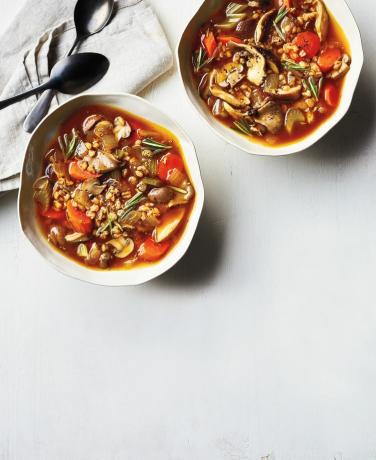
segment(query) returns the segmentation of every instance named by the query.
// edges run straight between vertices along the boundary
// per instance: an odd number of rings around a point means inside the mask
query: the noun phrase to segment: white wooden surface
[[[376,248],[375,29],[373,0],[348,0],[363,34],[366,62],[351,112],[327,138],[305,153],[288,158],[253,158],[224,144],[211,133],[187,104],[175,71],[160,79],[143,95],[177,118],[191,135],[197,147],[206,187],[206,208],[191,250],[178,266],[158,280],[138,288],[122,289],[94,287],[68,279],[49,268],[20,234],[16,212],[16,192],[0,200],[0,253],[1,287],[0,314],[0,460],[217,460],[254,460],[273,452],[276,460],[372,460],[376,459],[376,282]],[[153,0],[172,46],[199,1]],[[0,0],[3,23],[8,23],[22,3]]]

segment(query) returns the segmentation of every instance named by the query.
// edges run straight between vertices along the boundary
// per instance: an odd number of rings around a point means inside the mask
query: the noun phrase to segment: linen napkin
[[[83,52],[88,51],[102,53],[110,60],[110,69],[103,79],[87,92],[124,92],[137,93],[172,66],[172,54],[163,30],[148,0],[117,0],[113,19],[101,32],[86,39],[76,51]],[[56,61],[64,57],[72,45],[76,35],[73,20],[73,13],[76,0],[28,0],[8,31],[1,37],[0,62],[0,99],[4,99],[43,83],[48,79],[49,71]],[[0,192],[19,188],[19,173],[22,165],[24,149],[30,135],[24,132],[22,127],[24,120],[37,101],[37,96],[32,96],[0,111]],[[51,109],[71,97],[58,92],[52,101]]]

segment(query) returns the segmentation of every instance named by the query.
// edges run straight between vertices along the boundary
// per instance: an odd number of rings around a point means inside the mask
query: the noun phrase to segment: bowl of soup
[[[184,31],[177,49],[177,56],[181,78],[190,102],[218,135],[231,144],[249,153],[267,155],[284,155],[304,150],[316,142],[338,123],[349,109],[363,63],[363,53],[360,35],[354,19],[346,3],[341,0],[292,0],[205,0]]]
[[[132,285],[142,283],[158,276],[170,268],[184,255],[194,235],[203,206],[204,193],[198,162],[193,144],[183,130],[166,115],[146,101],[136,96],[127,94],[94,95],[90,94],[73,98],[46,117],[33,134],[26,149],[19,195],[19,215],[23,232],[41,255],[63,273],[85,281],[105,285]]]

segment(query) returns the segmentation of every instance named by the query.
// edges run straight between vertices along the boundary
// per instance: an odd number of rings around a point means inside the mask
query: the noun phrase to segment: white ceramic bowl
[[[26,149],[21,177],[18,205],[20,222],[23,232],[40,254],[57,269],[62,273],[81,280],[97,284],[113,286],[141,284],[158,276],[170,269],[184,254],[187,250],[195,233],[204,202],[204,191],[194,145],[180,126],[146,100],[130,94],[121,93],[117,94],[92,94],[82,95],[71,99],[57,108],[41,122],[32,135]],[[35,204],[33,198],[33,183],[40,174],[42,160],[48,146],[57,133],[57,129],[63,121],[80,108],[91,104],[101,104],[117,106],[166,128],[172,132],[180,142],[192,181],[196,192],[195,201],[190,217],[180,240],[162,260],[156,263],[124,270],[95,270],[82,266],[66,257],[50,245],[40,231],[35,214]]]
[[[349,42],[352,61],[351,67],[346,77],[339,107],[333,115],[312,133],[303,139],[291,144],[278,147],[266,146],[248,139],[215,119],[209,111],[204,101],[199,97],[196,86],[193,80],[191,71],[192,53],[192,48],[199,29],[210,17],[222,7],[224,0],[205,0],[188,24],[181,37],[176,52],[179,71],[187,96],[192,104],[201,116],[205,120],[218,136],[230,144],[252,154],[274,156],[286,155],[301,151],[313,145],[340,121],[349,109],[364,60],[362,45],[359,30],[349,8],[344,0],[324,0],[330,13],[335,17],[342,28]]]

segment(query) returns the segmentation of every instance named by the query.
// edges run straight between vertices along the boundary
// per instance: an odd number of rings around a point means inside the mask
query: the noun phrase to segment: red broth
[[[83,108],[71,116],[59,127],[57,137],[50,145],[43,162],[41,176],[34,185],[34,196],[36,203],[36,211],[42,233],[56,249],[76,262],[93,269],[125,269],[156,262],[165,257],[179,241],[187,224],[194,202],[194,191],[181,147],[177,138],[168,130],[119,108],[105,105],[91,105]],[[93,116],[97,115],[97,120],[90,126]]]

